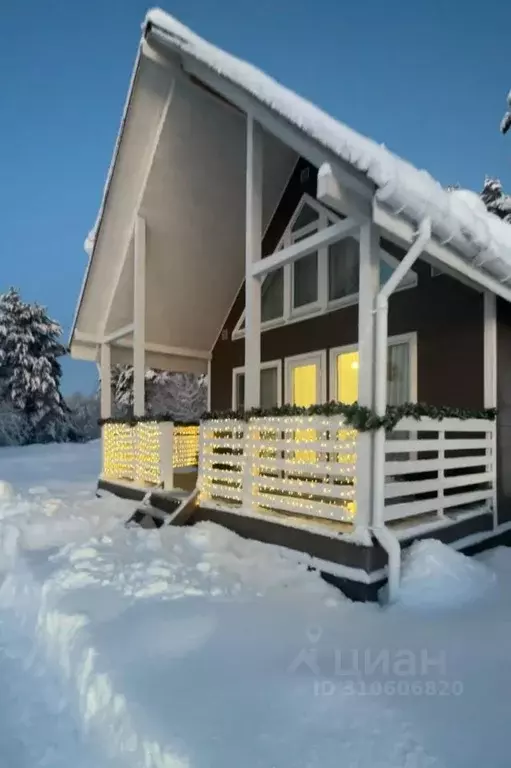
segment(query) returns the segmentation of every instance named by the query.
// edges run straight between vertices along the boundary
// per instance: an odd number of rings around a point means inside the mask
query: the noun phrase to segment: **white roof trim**
[[[88,233],[84,242],[84,249],[88,257],[88,261],[73,319],[71,329],[69,340],[70,345],[73,339],[80,309],[88,280],[95,248],[97,242],[110,187],[117,158],[119,152],[122,135],[127,118],[135,81],[138,70],[141,54],[141,45],[139,44],[127,94],[112,156],[103,191],[99,210],[93,228]]]
[[[271,78],[255,67],[224,52],[202,39],[185,26],[161,10],[152,10],[146,15],[145,28],[153,26],[165,35],[165,40],[170,47],[191,57],[237,86],[354,168],[368,177],[378,188],[376,195],[378,200],[395,213],[399,213],[418,225],[424,217],[431,218],[433,235],[441,242],[448,242],[470,262],[482,251],[490,255],[483,268],[499,280],[511,276],[511,226],[462,197],[447,191],[425,171],[421,171],[392,153],[383,146],[359,134]]]

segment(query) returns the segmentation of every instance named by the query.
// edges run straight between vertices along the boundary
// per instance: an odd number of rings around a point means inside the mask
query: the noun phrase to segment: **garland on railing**
[[[323,416],[342,416],[347,425],[359,431],[371,431],[383,428],[387,431],[391,431],[402,418],[413,418],[419,421],[423,416],[439,421],[447,418],[496,420],[497,409],[485,409],[475,410],[459,408],[448,406],[432,406],[421,403],[407,403],[397,406],[387,406],[386,415],[382,418],[373,410],[357,403],[347,404],[332,401],[328,403],[304,407],[285,405],[268,409],[254,408],[249,410],[210,412],[203,415],[202,420],[224,419],[243,420],[247,421],[251,418],[262,417]]]
[[[378,416],[374,410],[356,403],[348,404],[332,401],[328,403],[304,407],[289,405],[280,406],[267,409],[255,408],[247,410],[213,411],[203,414],[202,421],[217,419],[230,420],[246,420],[258,417],[327,416],[342,416],[347,425],[359,431],[370,431],[382,428],[390,432],[402,418],[413,418],[417,420],[426,417],[439,421],[447,418],[496,420],[497,409],[481,409],[477,410],[458,408],[447,406],[433,406],[421,403],[407,403],[397,406],[387,406],[385,417]],[[131,426],[146,422],[172,422],[177,426],[199,426],[199,421],[175,421],[170,413],[157,415],[129,416],[118,416],[99,419],[100,426],[111,423],[124,424]]]
[[[199,420],[189,421],[175,420],[171,414],[163,413],[165,414],[151,415],[147,414],[140,416],[136,416],[132,415],[128,416],[116,416],[105,418],[99,418],[98,423],[101,427],[105,424],[125,424],[132,427],[139,423],[155,422],[158,423],[166,422],[164,423],[172,422],[176,426],[199,426]]]

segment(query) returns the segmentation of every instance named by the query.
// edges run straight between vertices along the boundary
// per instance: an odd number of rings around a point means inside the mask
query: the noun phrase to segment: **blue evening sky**
[[[292,0],[163,0],[163,7],[211,41],[256,64],[354,128],[373,137],[418,166],[426,168],[444,184],[453,183],[479,190],[486,174],[499,176],[511,191],[511,136],[504,138],[497,131],[511,84],[511,56],[509,42],[511,5],[467,0],[457,3],[440,0]],[[20,288],[25,299],[41,301],[63,326],[67,337],[86,261],[82,243],[95,218],[117,131],[147,3],[143,0],[3,0],[0,17],[0,225],[1,229],[0,292],[12,284]],[[65,360],[64,392],[93,390],[96,376],[94,364]]]

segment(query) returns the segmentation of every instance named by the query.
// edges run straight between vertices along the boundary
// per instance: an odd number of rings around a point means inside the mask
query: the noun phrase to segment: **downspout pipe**
[[[380,290],[376,298],[375,323],[375,410],[378,416],[385,416],[387,404],[388,325],[388,300],[431,240],[431,219],[425,218],[420,224],[416,239],[396,269]],[[385,443],[386,437],[384,427],[375,432],[373,463],[373,499],[372,532],[388,555],[388,602],[395,601],[399,590],[401,570],[401,550],[399,539],[385,524]]]

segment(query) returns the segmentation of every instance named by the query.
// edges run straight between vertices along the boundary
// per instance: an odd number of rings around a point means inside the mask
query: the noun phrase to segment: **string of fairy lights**
[[[169,422],[141,421],[135,424],[116,422],[107,422],[103,424],[103,477],[109,479],[126,480],[149,486],[161,486],[165,468],[161,464],[165,460],[162,448],[162,440],[166,430],[173,429],[172,442],[172,460],[174,468],[196,466],[198,459],[199,429],[198,425],[176,426]]]
[[[173,464],[174,468],[180,468],[198,466],[199,436],[199,425],[180,425],[174,426],[173,435]]]
[[[307,416],[299,417],[293,415],[287,418],[282,416],[254,418],[247,422],[231,420],[210,420],[202,425],[201,500],[226,500],[246,503],[246,482],[250,483],[249,501],[252,506],[287,511],[337,520],[351,520],[355,513],[356,441],[358,431],[346,425],[339,415],[330,417]]]

